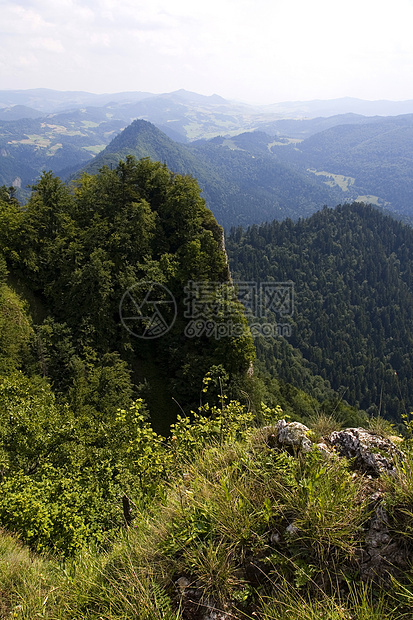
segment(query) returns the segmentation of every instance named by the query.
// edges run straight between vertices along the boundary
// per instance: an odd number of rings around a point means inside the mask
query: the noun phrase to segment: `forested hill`
[[[326,204],[338,204],[343,193],[327,186],[314,174],[303,169],[299,170],[296,165],[280,161],[268,151],[269,135],[265,139],[258,153],[255,149],[256,133],[250,141],[251,134],[246,134],[240,146],[219,138],[215,140],[187,145],[177,143],[152,124],[142,120],[136,120],[115,137],[108,146],[82,169],[89,173],[96,173],[103,165],[114,167],[129,154],[137,158],[147,157],[166,164],[173,172],[193,175],[197,180],[209,207],[220,224],[228,228],[235,224],[247,225],[257,222],[309,215]],[[251,140],[254,146],[250,150]]]
[[[300,160],[301,165],[307,165],[314,169],[339,173],[354,179],[354,186],[359,188],[359,194],[373,195],[381,198],[379,202],[411,223],[412,213],[411,209],[413,186],[412,176],[413,150],[413,114],[377,119],[370,123],[335,126],[310,137],[299,144],[299,151],[291,151],[287,154],[293,160]]]
[[[227,244],[233,276],[246,281],[293,281],[295,288],[295,308],[290,345],[300,352],[314,373],[320,375],[351,404],[396,419],[413,406],[413,230],[370,206],[355,203],[331,209],[326,208],[310,217],[294,223],[290,220],[251,227],[245,231],[239,228],[232,231]],[[292,368],[286,356],[284,365],[277,364],[275,353],[279,348],[279,342],[267,343],[257,349],[268,368],[276,367],[285,381],[290,381]],[[294,352],[290,346],[290,360]]]
[[[155,161],[160,161],[167,164],[172,171],[179,174],[194,174],[198,172],[196,158],[189,152],[185,146],[174,141],[154,125],[146,121],[137,119],[112,139],[108,146],[83,168],[83,171],[96,174],[103,165],[115,167],[121,160],[125,160],[128,155],[132,155],[139,159],[143,157],[149,157]]]
[[[2,189],[0,202],[0,372],[21,369],[47,378],[57,394],[64,396],[76,411],[113,410],[118,406],[128,405],[138,386],[148,404],[158,429],[167,429],[179,410],[172,398],[187,412],[198,405],[204,376],[214,367],[231,381],[246,373],[254,356],[254,347],[240,305],[227,299],[227,305],[245,326],[243,334],[219,339],[200,333],[186,335],[188,303],[184,291],[189,281],[211,281],[219,284],[216,295],[219,300],[221,288],[230,281],[227,260],[222,242],[223,233],[199,194],[200,190],[194,179],[170,173],[166,166],[144,159],[139,162],[130,157],[112,170],[105,168],[97,176],[83,175],[72,193],[60,179],[46,172],[34,188],[29,203],[23,208]],[[28,315],[14,298],[18,292],[29,304]],[[10,322],[7,317],[20,314],[26,318]]]

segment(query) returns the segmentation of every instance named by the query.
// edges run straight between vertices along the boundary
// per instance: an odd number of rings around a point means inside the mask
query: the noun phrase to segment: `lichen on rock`
[[[350,459],[354,459],[354,467],[366,473],[377,477],[383,473],[387,473],[391,475],[395,473],[395,458],[403,458],[402,453],[392,441],[362,428],[348,428],[341,431],[335,431],[329,435],[329,443],[338,450],[339,455]]]
[[[276,426],[277,438],[278,443],[283,446],[295,447],[307,452],[312,448],[312,441],[309,439],[308,434],[311,430],[306,426],[298,422],[287,423],[284,419],[278,421]]]

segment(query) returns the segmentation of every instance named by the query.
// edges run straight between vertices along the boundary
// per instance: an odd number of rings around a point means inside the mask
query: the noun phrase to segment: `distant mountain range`
[[[365,100],[349,97],[345,97],[328,100],[319,100],[286,102],[278,103],[262,107],[267,111],[291,118],[304,117],[314,117],[321,116],[325,117],[343,114],[352,113],[369,116],[389,116],[413,113],[413,100],[398,101],[382,100]]]
[[[183,145],[175,142],[150,123],[140,120],[134,121],[83,169],[88,172],[97,172],[102,165],[113,166],[130,154],[138,158],[146,156],[165,163],[175,172],[191,174],[197,178],[209,206],[220,223],[228,228],[237,224],[247,225],[275,219],[306,217],[325,205],[330,206],[345,202],[360,201],[373,204],[396,214],[406,221],[413,221],[413,115],[403,115],[395,117],[375,117],[364,123],[356,116],[356,124],[341,124],[313,133],[316,126],[320,130],[328,124],[324,118],[311,121],[294,121],[289,121],[291,135],[300,132],[310,134],[304,139],[269,135],[263,132],[248,132],[230,137],[219,137]],[[305,122],[306,128],[300,126]]]
[[[227,227],[257,223],[267,220],[306,217],[323,206],[358,200],[370,202],[389,210],[408,220],[413,217],[413,114],[381,116],[407,110],[413,113],[413,102],[369,102],[348,98],[328,101],[294,102],[257,107],[225,100],[217,95],[205,96],[183,90],[159,95],[144,92],[97,95],[81,92],[62,92],[43,89],[24,91],[0,91],[0,184],[15,185],[21,200],[27,195],[26,186],[34,183],[43,170],[51,170],[64,179],[71,178],[81,170],[96,171],[104,164],[113,165],[128,154],[165,162],[174,172],[191,174],[197,178],[208,204],[221,224]],[[375,115],[370,117],[360,114],[361,110]]]
[[[83,91],[58,91],[50,89],[40,88],[23,90],[0,90],[0,109],[16,105],[27,106],[43,113],[57,113],[83,107],[94,106],[94,107],[126,105],[143,101],[149,99],[153,100],[178,102],[184,104],[211,106],[218,105],[253,111],[263,114],[275,114],[280,118],[313,118],[317,116],[331,116],[340,114],[353,113],[370,116],[379,115],[386,116],[413,113],[413,100],[400,101],[380,100],[371,101],[348,97],[325,100],[295,101],[281,102],[268,105],[251,105],[244,103],[226,100],[218,95],[207,96],[181,89],[170,93],[156,94],[148,92],[136,91],[114,93],[96,94]]]
[[[240,224],[245,225],[266,220],[292,218],[311,214],[325,204],[335,204],[339,199],[339,193],[334,189],[328,187],[315,175],[292,164],[282,162],[269,151],[257,152],[253,147],[248,149],[236,145],[241,144],[244,137],[255,142],[261,134],[251,133],[243,134],[232,140],[220,138],[208,141],[184,145],[173,141],[152,124],[142,120],[136,120],[122,132],[100,153],[83,168],[84,172],[95,173],[104,165],[114,167],[129,154],[139,158],[147,156],[156,161],[160,161],[177,173],[190,174],[196,178],[203,192],[203,196],[220,224],[228,228]],[[272,138],[266,135],[267,143]]]

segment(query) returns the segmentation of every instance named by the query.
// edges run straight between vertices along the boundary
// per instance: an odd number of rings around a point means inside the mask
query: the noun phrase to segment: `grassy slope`
[[[362,581],[359,574],[360,552],[372,513],[371,496],[380,489],[389,519],[391,536],[408,549],[411,545],[413,460],[411,449],[406,450],[407,458],[394,479],[373,480],[351,471],[347,462],[335,457],[326,459],[315,450],[306,455],[289,454],[272,446],[271,427],[257,429],[248,424],[243,431],[234,418],[223,416],[219,424],[228,423],[224,433],[217,433],[210,422],[189,427],[183,423],[175,431],[175,470],[161,490],[158,500],[146,508],[134,506],[133,528],[124,531],[107,551],[85,550],[64,565],[57,559],[32,555],[7,533],[0,534],[0,618],[97,619],[169,620],[211,618],[202,615],[207,605],[222,611],[216,618],[260,618],[264,620],[369,620],[411,618],[413,607],[413,572],[408,568],[403,574],[395,571],[396,578],[375,583]],[[331,429],[332,419],[313,420],[313,440]],[[196,447],[190,452],[191,439],[196,441]]]

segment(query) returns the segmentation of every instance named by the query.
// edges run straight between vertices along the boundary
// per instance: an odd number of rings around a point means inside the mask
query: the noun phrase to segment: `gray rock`
[[[275,546],[279,544],[281,541],[281,537],[280,533],[276,530],[275,529],[271,531],[269,537],[269,542],[271,546]]]
[[[299,532],[300,532],[298,527],[293,523],[292,523],[288,525],[286,529],[286,533],[291,537],[295,537],[298,536]]]
[[[398,542],[392,538],[387,512],[380,498],[379,492],[371,498],[376,505],[365,536],[365,544],[360,553],[360,575],[364,581],[375,580],[384,581],[388,581],[391,576],[406,568],[408,558],[406,550],[402,548]]]
[[[333,432],[329,437],[329,441],[337,450],[340,455],[354,460],[354,464],[356,468],[366,473],[374,476],[378,476],[385,472],[392,474],[395,473],[395,458],[403,458],[401,451],[397,448],[395,444],[389,440],[366,430],[362,428],[348,428],[348,429]]]
[[[184,594],[186,589],[190,586],[190,581],[187,577],[182,576],[175,581],[175,585],[179,591],[182,595]]]
[[[298,422],[294,422],[288,423],[284,420],[279,420],[276,426],[277,438],[278,443],[282,446],[296,447],[306,452],[307,452],[311,449],[312,443],[306,434],[310,431],[308,427]]]

